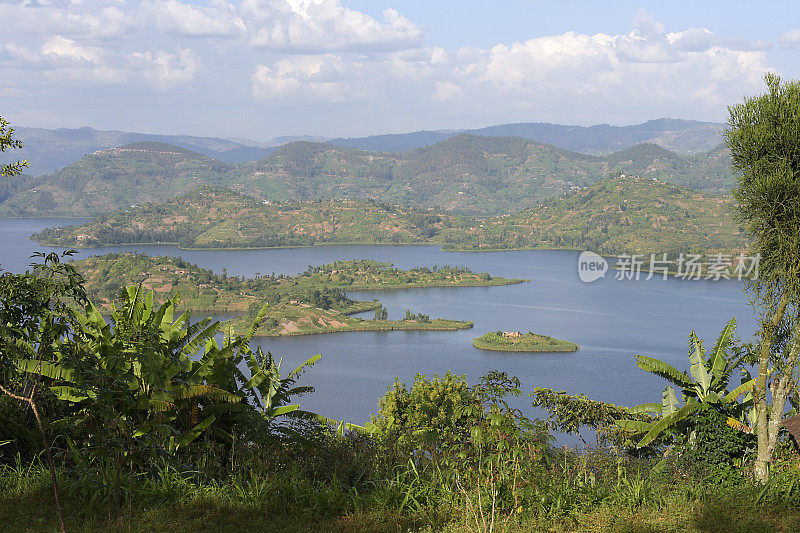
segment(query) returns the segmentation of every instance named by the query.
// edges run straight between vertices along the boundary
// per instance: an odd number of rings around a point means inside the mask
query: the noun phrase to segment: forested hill
[[[655,144],[642,144],[602,157],[586,155],[516,137],[490,137],[459,135],[433,145],[404,152],[370,152],[311,142],[294,142],[285,145],[261,160],[235,167],[184,149],[158,143],[140,143],[96,152],[49,176],[17,180],[5,193],[0,189],[0,216],[27,216],[48,215],[97,216],[151,201],[159,203],[204,184],[226,187],[268,201],[341,199],[372,199],[472,216],[492,216],[532,208],[548,196],[572,192],[609,176],[624,173],[642,175],[710,191],[727,192],[731,185],[727,151],[720,149],[690,157],[679,156]]]
[[[380,151],[403,151],[437,143],[460,134],[487,136],[515,136],[541,143],[551,144],[558,147],[582,153],[600,155],[624,149],[640,143],[653,143],[683,155],[694,155],[711,150],[723,142],[720,134],[723,124],[673,119],[656,119],[637,125],[624,126],[598,125],[585,127],[545,123],[519,123],[498,125],[468,130],[419,131],[401,134],[376,135],[358,138],[340,138],[329,141],[333,145],[344,147]]]
[[[142,142],[99,151],[84,157],[52,175],[32,178],[16,178],[17,189],[13,195],[0,204],[0,216],[37,216],[46,215],[71,216],[92,216],[148,202],[165,200],[181,193],[190,191],[203,184],[215,184],[226,179],[235,167],[191,151],[164,143]]]
[[[476,249],[483,250],[546,247],[562,247],[591,250],[604,254],[639,253],[708,252],[718,250],[732,251],[746,249],[747,242],[733,217],[733,197],[705,193],[662,182],[655,179],[633,176],[620,176],[602,181],[566,197],[549,199],[535,208],[513,215],[507,215],[484,220],[462,233],[448,234],[447,247],[451,249]]]
[[[646,253],[743,249],[746,243],[731,215],[732,198],[687,189],[648,178],[622,176],[602,181],[561,198],[545,200],[534,208],[515,214],[483,219],[473,219],[431,210],[421,210],[373,201],[338,200],[271,204],[230,191],[207,187],[161,204],[150,204],[122,211],[82,226],[46,230],[34,236],[38,241],[59,246],[94,246],[120,244],[171,242],[194,248],[304,246],[330,243],[439,244],[449,249],[478,250],[562,247],[588,249],[610,254],[625,252]]]
[[[211,187],[204,187],[161,204],[149,204],[115,213],[82,226],[45,230],[34,238],[54,245],[77,246],[169,242],[192,248],[277,247],[284,246],[304,246],[329,243],[427,243],[448,227],[469,225],[459,217],[372,202],[348,200],[332,200],[313,202],[268,203],[228,190]]]
[[[535,207],[543,197],[570,192],[621,172],[657,178],[690,187],[726,193],[732,184],[726,150],[717,150],[691,157],[682,157],[654,144],[641,144],[605,157],[590,156],[515,137],[487,137],[460,135],[433,145],[400,153],[368,152],[313,143],[293,143],[280,148],[259,162],[249,165],[242,179],[251,182],[250,191],[270,191],[270,198],[279,200],[348,197],[373,197],[389,202],[431,207],[472,216],[489,216]]]

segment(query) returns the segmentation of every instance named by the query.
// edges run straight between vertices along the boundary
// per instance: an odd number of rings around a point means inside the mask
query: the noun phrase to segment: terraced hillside
[[[489,216],[531,208],[545,197],[572,191],[621,172],[656,178],[704,190],[727,191],[732,183],[728,168],[727,152],[718,150],[691,157],[683,157],[654,144],[642,144],[602,157],[586,155],[515,137],[486,137],[459,135],[433,145],[400,153],[367,152],[316,143],[293,143],[278,149],[262,160],[244,167],[240,186],[264,198],[264,191],[269,191],[269,198],[278,200],[351,197],[368,197],[390,202],[436,208],[445,211],[474,216]]]
[[[535,207],[519,213],[481,219],[462,217],[432,210],[419,210],[397,205],[349,200],[309,202],[266,203],[228,190],[206,187],[162,204],[150,204],[118,212],[81,226],[48,229],[33,236],[41,242],[65,247],[166,242],[194,248],[304,246],[333,243],[390,244],[439,244],[450,250],[486,250],[532,248],[581,248],[606,253],[630,252],[645,253],[684,251],[736,250],[746,248],[746,243],[732,216],[733,198],[691,190],[650,178],[621,176],[604,180],[561,197],[542,201]]]
[[[645,177],[621,176],[602,181],[566,197],[552,199],[522,213],[488,219],[471,227],[462,234],[448,234],[447,246],[452,249],[493,249],[555,247],[586,249],[602,253],[619,253],[623,252],[652,253],[745,249],[747,243],[732,215],[733,197],[710,195]]]
[[[86,225],[46,230],[36,235],[36,239],[52,245],[79,246],[167,242],[193,248],[275,247],[338,243],[426,243],[452,226],[466,227],[466,223],[456,216],[379,203],[350,200],[336,200],[309,202],[268,203],[228,190],[211,187],[202,188],[161,204],[147,204],[102,217]]]

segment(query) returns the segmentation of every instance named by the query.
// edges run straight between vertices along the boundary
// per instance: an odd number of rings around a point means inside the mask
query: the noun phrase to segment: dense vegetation
[[[0,212],[5,216],[81,216],[106,212],[156,200],[163,200],[181,192],[187,192],[204,183],[213,183],[232,170],[228,165],[185,149],[161,143],[142,142],[111,149],[102,150],[85,157],[50,176],[31,178],[25,183],[16,186],[18,192],[0,205]]]
[[[331,243],[440,244],[447,249],[467,249],[471,250],[561,247],[590,249],[606,253],[634,252],[642,253],[744,249],[746,243],[731,215],[731,198],[698,192],[646,178],[618,176],[565,196],[543,201],[535,208],[521,213],[479,220],[428,210],[417,210],[397,205],[349,200],[314,202],[265,203],[227,190],[203,188],[161,204],[150,204],[118,212],[81,226],[47,229],[35,235],[35,239],[50,245],[75,246],[171,242],[190,248],[302,246]]]
[[[579,346],[571,342],[531,332],[523,334],[519,332],[489,332],[473,340],[473,345],[477,348],[485,350],[500,351],[525,352],[569,352],[578,350]]]
[[[516,214],[488,219],[460,234],[449,235],[446,247],[460,249],[496,249],[549,247],[565,247],[591,250],[607,254],[623,253],[708,252],[715,250],[735,250],[745,248],[747,243],[734,219],[732,198],[708,195],[652,179],[635,176],[621,176],[602,181],[566,197],[544,201],[536,208]]]
[[[590,156],[516,137],[491,137],[460,135],[433,145],[402,152],[373,152],[302,141],[286,144],[259,161],[238,165],[225,164],[192,151],[161,143],[143,142],[95,152],[50,175],[23,179],[0,205],[1,216],[97,216],[149,202],[163,202],[200,185],[221,186],[268,201],[298,201],[366,198],[472,216],[493,216],[535,207],[544,197],[567,193],[623,171],[708,191],[727,191],[732,183],[727,152],[722,148],[694,156],[679,156],[655,144],[642,144],[605,156]]]
[[[54,245],[89,246],[103,244],[129,244],[169,242],[188,248],[272,247],[343,243],[398,244],[427,243],[449,228],[464,227],[467,223],[455,216],[368,201],[342,200],[311,202],[266,203],[228,190],[211,187],[203,187],[162,204],[149,204],[108,215],[83,226],[44,230],[35,238]]]
[[[232,162],[260,159],[270,151],[268,148],[258,148],[229,139],[213,138],[184,135],[169,135],[147,134],[129,132],[97,130],[91,127],[50,129],[25,127],[17,127],[16,136],[24,145],[17,153],[19,157],[30,161],[26,172],[36,176],[50,174],[71,164],[87,154],[110,148],[114,148],[135,143],[148,142],[164,143],[196,152],[221,161]]]
[[[472,130],[415,132],[404,134],[379,135],[363,138],[329,140],[336,146],[373,151],[404,151],[439,142],[462,133],[485,136],[516,136],[586,154],[603,154],[625,149],[642,142],[654,143],[683,155],[692,155],[713,149],[722,142],[720,134],[721,125],[687,120],[659,119],[632,126],[616,126],[602,125],[587,127],[529,123],[497,125]],[[309,137],[283,137],[259,144],[242,140],[197,137],[185,135],[159,135],[114,131],[102,131],[87,127],[74,129],[62,128],[55,130],[39,128],[18,127],[15,136],[25,144],[17,153],[19,158],[30,161],[27,171],[35,175],[49,174],[70,164],[87,154],[103,149],[147,141],[165,143],[190,150],[226,162],[240,162],[261,159],[277,146],[293,140],[321,140]]]

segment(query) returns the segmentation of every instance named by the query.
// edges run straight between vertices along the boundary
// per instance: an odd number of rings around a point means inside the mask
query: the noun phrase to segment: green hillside
[[[456,216],[373,202],[346,200],[334,200],[311,202],[268,203],[228,190],[211,187],[203,187],[162,204],[147,204],[105,216],[85,225],[45,230],[34,237],[38,240],[52,245],[81,246],[167,242],[190,248],[274,247],[340,243],[428,243],[450,227],[468,227],[469,223]]]
[[[533,208],[548,197],[573,191],[620,172],[645,176],[704,190],[726,192],[731,186],[727,151],[720,149],[694,156],[680,156],[654,144],[642,144],[602,157],[586,155],[516,137],[493,137],[458,135],[433,145],[402,152],[372,152],[312,142],[294,142],[285,145],[259,161],[233,167],[188,150],[160,143],[146,142],[96,152],[51,175],[19,180],[0,192],[0,216],[97,216],[149,202],[163,202],[203,184],[226,187],[262,200],[281,201],[298,200],[369,199],[428,208],[469,216],[491,216]]]
[[[195,189],[199,184],[215,184],[225,180],[233,168],[229,165],[183,148],[162,143],[142,142],[95,152],[51,175],[30,179],[30,187],[18,192],[0,204],[0,216],[22,217],[47,215],[66,216],[92,216],[152,201],[162,201],[181,193]]]
[[[292,143],[277,150],[262,160],[244,167],[241,187],[262,196],[282,200],[350,197],[355,198],[370,197],[394,203],[424,206],[472,216],[488,216],[528,209],[538,204],[540,200],[554,194],[568,192],[621,172],[653,177],[695,188],[726,192],[732,183],[726,158],[720,156],[720,150],[689,157],[679,156],[655,144],[643,144],[603,157],[590,156],[515,137],[486,137],[459,135],[433,145],[400,153],[369,152],[315,143]]]
[[[589,249],[604,253],[730,250],[745,248],[746,244],[731,214],[732,199],[688,189],[649,178],[622,176],[604,180],[561,197],[543,200],[535,207],[516,214],[482,219],[462,217],[432,210],[422,210],[374,201],[336,200],[309,202],[268,203],[224,189],[204,187],[161,204],[147,204],[115,213],[84,225],[47,229],[32,237],[46,244],[72,247],[167,242],[190,248],[224,248],[302,246],[336,243],[389,244],[441,244],[447,249],[481,250],[562,247]]]
[[[550,247],[565,247],[592,250],[601,253],[635,252],[647,253],[744,249],[747,245],[732,215],[733,199],[692,190],[649,178],[630,176],[621,176],[604,180],[568,196],[545,201],[535,208],[521,213],[484,220],[460,234],[452,233],[447,236],[447,247],[453,249],[496,249]]]

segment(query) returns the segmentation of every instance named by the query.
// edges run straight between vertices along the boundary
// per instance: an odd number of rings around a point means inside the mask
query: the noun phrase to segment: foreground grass
[[[800,502],[795,494],[778,498],[764,494],[761,488],[747,481],[724,488],[707,485],[703,480],[691,479],[679,484],[669,475],[639,485],[640,475],[628,476],[621,489],[597,496],[594,501],[583,492],[565,489],[548,509],[529,507],[511,515],[495,514],[493,524],[490,511],[478,514],[466,509],[451,509],[425,515],[408,506],[392,505],[379,487],[360,491],[346,488],[335,480],[312,485],[287,476],[264,481],[253,475],[221,482],[194,483],[173,473],[138,483],[130,523],[126,503],[121,501],[121,519],[108,510],[115,502],[103,501],[93,487],[93,481],[73,476],[61,471],[59,477],[68,531],[125,531],[190,532],[199,531],[394,532],[423,531],[592,532],[647,533],[654,532],[729,532],[800,531]],[[58,528],[47,471],[40,467],[29,467],[23,471],[6,467],[0,474],[0,531],[54,531]]]

